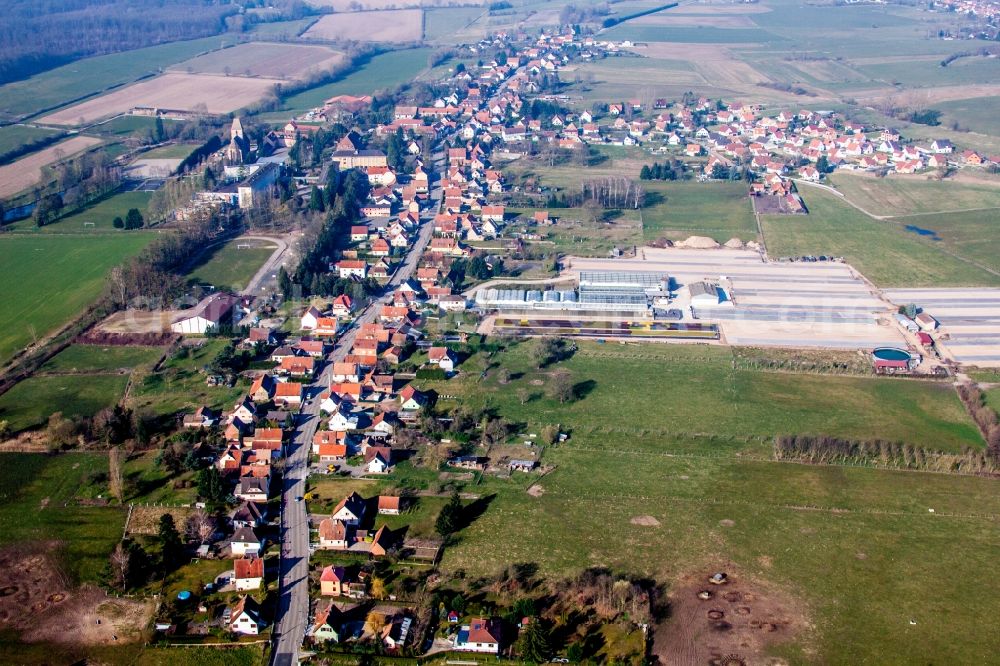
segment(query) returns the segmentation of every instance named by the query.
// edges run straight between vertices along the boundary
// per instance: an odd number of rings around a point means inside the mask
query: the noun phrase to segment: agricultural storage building
[[[690,296],[690,304],[692,308],[713,307],[721,305],[732,304],[731,300],[725,290],[719,286],[710,282],[703,281],[693,283],[687,286]]]
[[[171,325],[171,332],[182,334],[204,334],[211,329],[217,328],[225,319],[231,315],[234,306],[238,299],[228,294],[218,293],[201,300],[196,306],[174,321]]]

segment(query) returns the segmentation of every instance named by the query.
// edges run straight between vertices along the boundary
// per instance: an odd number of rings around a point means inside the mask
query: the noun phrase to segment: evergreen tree
[[[125,225],[123,220],[120,216],[116,216],[113,220],[112,224],[115,229],[124,229]]]
[[[549,633],[537,617],[531,617],[526,627],[522,628],[518,641],[517,650],[522,659],[530,662],[541,663],[547,662],[551,653]]]
[[[125,219],[125,229],[130,230],[142,228],[144,221],[141,212],[136,208],[132,208],[128,210]]]
[[[162,142],[166,139],[166,134],[162,117],[157,115],[155,122],[154,136],[157,143]]]
[[[184,546],[171,514],[165,513],[160,517],[158,529],[158,540],[160,547],[160,561],[162,570],[165,572],[175,569],[181,562]]]
[[[309,208],[310,210],[318,212],[325,212],[325,204],[323,195],[318,186],[314,184],[311,189],[310,195]]]
[[[215,504],[220,504],[224,502],[226,496],[226,492],[223,480],[218,470],[213,466],[209,466],[198,473],[198,492],[200,496],[210,503]]]
[[[435,525],[435,529],[439,535],[446,538],[458,530],[463,507],[458,491],[454,490],[452,495],[448,503],[443,507],[436,520]]]
[[[650,167],[644,164],[640,171],[640,175],[639,176],[640,180],[650,180],[652,176]]]

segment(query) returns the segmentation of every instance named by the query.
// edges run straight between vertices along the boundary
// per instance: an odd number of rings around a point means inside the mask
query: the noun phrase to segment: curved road
[[[283,479],[280,528],[281,551],[279,569],[279,599],[273,643],[272,662],[275,666],[290,666],[298,664],[300,649],[310,622],[309,611],[310,604],[308,575],[310,535],[309,522],[305,502],[295,500],[305,495],[312,439],[321,423],[317,395],[330,387],[333,363],[346,357],[361,326],[374,321],[381,306],[391,301],[393,290],[412,276],[433,232],[433,218],[439,207],[443,191],[436,184],[430,191],[431,203],[421,217],[421,225],[417,239],[381,295],[370,303],[350,327],[336,342],[317,381],[306,388],[306,395],[309,400],[303,409],[291,441],[286,448],[286,461]],[[444,158],[443,152],[435,152],[431,174],[440,173]]]

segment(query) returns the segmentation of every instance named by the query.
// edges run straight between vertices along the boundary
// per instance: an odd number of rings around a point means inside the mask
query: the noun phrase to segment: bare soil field
[[[169,176],[184,161],[180,158],[151,158],[137,160],[124,169],[125,173],[128,177],[137,179],[142,178],[164,178]]]
[[[33,186],[40,180],[42,167],[55,163],[93,146],[101,143],[101,139],[84,136],[77,136],[22,158],[10,164],[0,167],[0,197],[7,197]]]
[[[248,43],[209,53],[178,64],[171,71],[199,74],[211,74],[282,79],[303,79],[307,74],[327,70],[343,61],[344,54],[323,46],[314,46],[268,43]]]
[[[725,567],[718,570],[729,573],[727,583],[720,585],[710,584],[709,577],[716,572],[706,569],[683,579],[670,593],[671,612],[669,620],[655,628],[652,651],[661,664],[721,664],[732,666],[783,662],[765,661],[766,649],[770,646],[788,641],[810,627],[802,602],[767,585],[750,580],[732,572],[731,568]]]
[[[193,509],[187,508],[152,506],[134,506],[126,528],[129,534],[134,534],[151,536],[157,534],[160,517],[166,513],[171,514],[176,524],[182,531]]]
[[[109,598],[104,592],[92,587],[73,589],[48,555],[53,544],[37,544],[32,547],[23,546],[7,548],[0,555],[0,626],[15,630],[23,640],[30,642],[52,642],[77,645],[95,645],[138,640],[152,615],[152,603]]]
[[[152,311],[126,310],[113,313],[95,327],[95,330],[105,333],[119,335],[160,333],[167,329],[177,315],[179,311],[171,310],[156,310]]]
[[[275,84],[275,80],[171,72],[124,88],[74,106],[60,110],[43,118],[42,122],[60,125],[72,125],[91,122],[126,112],[136,106],[143,106],[194,111],[203,106],[208,113],[220,114],[232,112],[259,100],[266,96]]]
[[[421,40],[423,36],[423,11],[419,9],[404,9],[400,10],[375,11],[325,15],[301,36],[307,39],[324,39],[328,40],[349,39],[379,42],[413,42]]]

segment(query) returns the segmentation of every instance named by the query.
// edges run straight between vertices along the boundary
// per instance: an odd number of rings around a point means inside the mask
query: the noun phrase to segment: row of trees
[[[587,180],[581,182],[581,193],[583,200],[592,202],[606,209],[639,208],[643,205],[645,193],[641,185],[630,178],[611,176],[598,179]]]
[[[671,181],[684,177],[687,168],[685,164],[678,160],[670,160],[663,163],[654,162],[652,165],[645,165],[641,168],[639,176],[640,180],[667,180]]]

